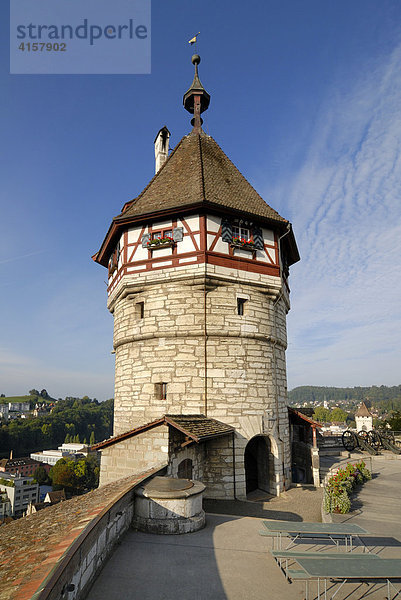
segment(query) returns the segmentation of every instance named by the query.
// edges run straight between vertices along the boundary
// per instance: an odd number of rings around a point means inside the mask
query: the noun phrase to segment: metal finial
[[[198,73],[198,66],[201,60],[200,56],[198,54],[194,54],[191,60],[195,67],[195,72],[193,82],[191,86],[184,96],[183,101],[185,109],[189,112],[194,115],[194,119],[192,119],[191,123],[194,127],[194,131],[201,131],[202,120],[200,116],[202,112],[204,112],[208,108],[210,100],[210,96],[206,91],[200,81]]]

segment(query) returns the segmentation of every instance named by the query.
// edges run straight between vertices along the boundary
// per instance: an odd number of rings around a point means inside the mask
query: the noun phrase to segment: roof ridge
[[[201,140],[201,134],[198,134],[198,148],[199,152],[200,180],[201,190],[202,200],[206,201],[205,186],[204,174],[203,159]]]

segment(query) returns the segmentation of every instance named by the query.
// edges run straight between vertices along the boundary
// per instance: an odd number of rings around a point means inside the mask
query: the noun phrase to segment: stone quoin
[[[247,493],[257,488],[277,495],[291,483],[291,454],[288,413],[285,351],[287,346],[286,315],[290,308],[288,279],[290,266],[300,259],[291,225],[263,200],[234,165],[212,137],[203,132],[201,114],[208,109],[210,97],[200,82],[198,71],[200,56],[193,55],[195,73],[193,83],[184,96],[184,106],[192,115],[192,129],[168,156],[169,130],[163,126],[155,140],[156,174],[143,191],[115,217],[94,260],[108,269],[108,307],[114,317],[115,381],[114,437],[94,446],[102,452],[101,485],[155,464],[166,464],[168,476],[194,477],[206,485],[205,497],[245,499]]]

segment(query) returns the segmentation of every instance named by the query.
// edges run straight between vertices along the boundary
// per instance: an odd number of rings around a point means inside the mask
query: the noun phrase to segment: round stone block
[[[183,479],[160,477],[155,477],[144,485],[139,487],[135,491],[135,506],[133,522],[133,527],[141,531],[159,534],[180,534],[193,532],[205,527],[205,513],[202,508],[203,493],[206,487],[200,482]]]

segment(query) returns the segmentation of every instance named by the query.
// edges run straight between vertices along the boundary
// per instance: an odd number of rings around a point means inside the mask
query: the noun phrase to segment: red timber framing
[[[199,228],[191,229],[185,215],[171,216],[171,226],[156,227],[151,223],[142,225],[138,238],[135,242],[128,243],[128,223],[122,237],[123,241],[122,263],[110,282],[108,289],[109,293],[115,287],[124,275],[132,275],[145,272],[204,263],[251,272],[279,277],[280,273],[279,260],[278,235],[274,231],[274,243],[264,243],[265,255],[269,262],[258,260],[256,252],[249,254],[249,258],[235,256],[233,247],[228,246],[228,253],[216,252],[215,248],[221,236],[221,225],[217,231],[208,230],[207,225],[207,215],[213,215],[212,210],[205,213],[192,213],[188,216],[199,216]],[[160,256],[157,250],[147,249],[147,258],[135,261],[135,255],[142,242],[142,237],[146,230],[152,238],[152,233],[166,230],[173,230],[177,227],[178,219],[183,228],[183,238],[191,238],[194,250],[180,253],[180,241],[173,246],[171,254]],[[167,220],[169,215],[159,215],[157,221]],[[207,248],[209,236],[215,236],[209,248]],[[273,250],[274,260],[271,256]],[[134,270],[129,269],[134,266]]]

